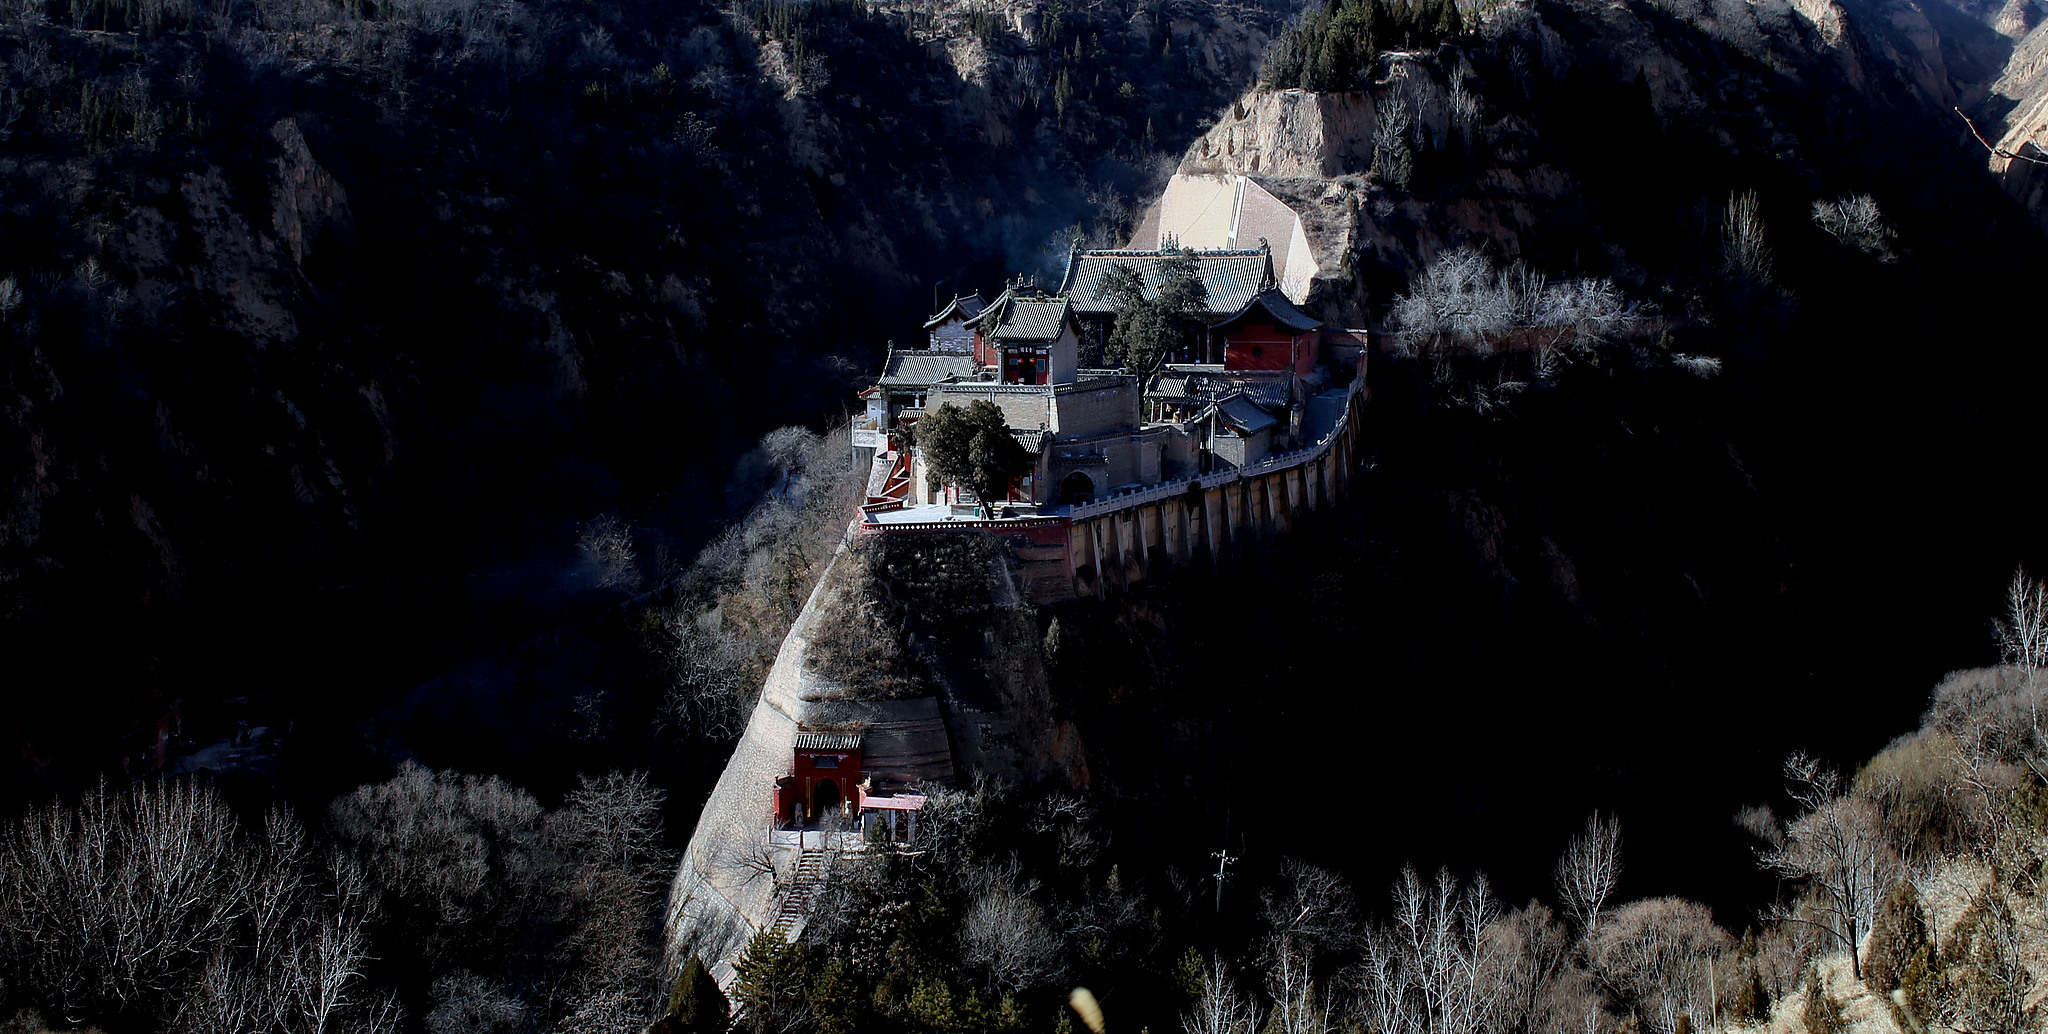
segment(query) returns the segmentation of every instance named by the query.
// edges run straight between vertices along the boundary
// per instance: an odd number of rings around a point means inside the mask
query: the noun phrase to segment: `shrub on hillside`
[[[677,980],[671,995],[668,1014],[654,1029],[660,1034],[711,1034],[724,1031],[729,1025],[730,1003],[699,959],[693,955]]]
[[[1987,815],[1963,789],[1967,774],[1960,760],[1960,743],[1955,736],[1941,730],[1922,730],[1896,740],[1861,768],[1854,781],[1854,792],[1877,805],[1884,833],[1902,858],[1915,859],[1958,850],[1988,838]]]
[[[1864,977],[1871,989],[1883,993],[1897,989],[1907,970],[1922,953],[1930,951],[1930,938],[1917,893],[1911,881],[1902,879],[1896,882],[1880,908],[1865,947]]]
[[[881,579],[884,542],[870,538],[854,545],[827,574],[814,636],[811,640],[808,657],[810,671],[844,686],[846,694],[858,699],[891,699],[922,695],[927,685],[911,654],[905,648],[903,612]]]
[[[2034,977],[2024,963],[2020,926],[2002,889],[1994,883],[1965,912],[1935,958],[1940,971],[1932,998],[1945,1019],[1958,1029],[1996,1031],[2019,1030],[2026,1014],[2025,997]]]
[[[1801,1019],[1804,1030],[1810,1034],[1844,1034],[1847,1028],[1840,1004],[1827,993],[1816,962],[1809,964],[1804,991],[1804,1003]]]

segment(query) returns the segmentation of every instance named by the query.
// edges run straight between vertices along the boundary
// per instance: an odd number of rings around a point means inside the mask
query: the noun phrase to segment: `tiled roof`
[[[1222,419],[1241,435],[1253,435],[1277,424],[1276,418],[1241,393],[1237,393],[1218,401],[1217,410]]]
[[[1181,401],[1189,398],[1191,390],[1194,386],[1194,378],[1189,374],[1164,371],[1153,378],[1146,391],[1147,398],[1169,401]]]
[[[971,321],[980,314],[985,306],[977,291],[967,296],[955,297],[948,305],[937,314],[928,319],[922,328],[930,331],[949,319],[957,317],[964,320]]]
[[[1201,280],[1208,292],[1207,310],[1211,319],[1237,311],[1273,283],[1270,256],[1265,250],[1192,251]],[[1072,252],[1060,291],[1071,299],[1075,313],[1085,315],[1113,314],[1117,309],[1112,301],[1097,294],[1096,287],[1104,273],[1117,264],[1129,265],[1143,277],[1147,297],[1154,296],[1163,277],[1161,262],[1175,253],[1164,251],[1109,250],[1077,251]]]
[[[1260,293],[1245,303],[1240,309],[1214,324],[1213,328],[1221,328],[1251,320],[1257,314],[1262,312],[1271,317],[1275,324],[1299,332],[1306,332],[1322,325],[1321,321],[1316,320],[1302,312],[1277,289],[1270,289]]]
[[[861,749],[864,734],[857,732],[849,733],[839,732],[800,731],[795,734],[794,746],[795,750],[848,751]]]
[[[1167,366],[1149,383],[1145,394],[1148,399],[1169,402],[1205,403],[1218,401],[1233,394],[1240,394],[1262,406],[1276,407],[1286,405],[1291,399],[1291,373],[1287,371],[1230,371]]]
[[[878,383],[885,387],[921,387],[935,384],[949,377],[971,377],[978,373],[972,355],[928,350],[898,350],[890,353]]]
[[[993,327],[987,319],[983,321],[985,332],[998,343],[1042,343],[1055,341],[1064,330],[1070,305],[1066,297],[1021,298],[1009,291],[989,307],[986,314],[993,317]]]

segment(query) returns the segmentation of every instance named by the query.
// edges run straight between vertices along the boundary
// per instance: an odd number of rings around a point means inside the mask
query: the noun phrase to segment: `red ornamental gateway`
[[[816,822],[825,815],[857,812],[861,803],[863,734],[856,732],[798,731],[795,738],[792,774],[777,781],[775,796],[775,812],[778,823],[788,823],[790,828],[799,828]]]

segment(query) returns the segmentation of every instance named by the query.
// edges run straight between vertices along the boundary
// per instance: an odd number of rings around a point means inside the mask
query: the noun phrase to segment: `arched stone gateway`
[[[1059,498],[1062,504],[1075,505],[1091,502],[1095,499],[1095,487],[1093,481],[1086,473],[1077,471],[1068,475],[1061,483]]]

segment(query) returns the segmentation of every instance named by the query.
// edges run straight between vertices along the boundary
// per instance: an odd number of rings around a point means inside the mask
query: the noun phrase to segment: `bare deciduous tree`
[[[1621,869],[1619,824],[1617,818],[1596,813],[1588,817],[1584,833],[1573,838],[1557,865],[1555,879],[1560,904],[1583,938],[1589,938],[1596,932],[1604,906],[1618,885]]]
[[[1572,943],[1570,935],[1548,907],[1533,900],[1528,905],[1503,917],[1488,930],[1494,956],[1504,961],[1496,976],[1501,988],[1501,1015],[1505,1029],[1514,1029],[1518,1020],[1524,1030],[1549,1030],[1577,1022],[1584,1013],[1571,1000],[1570,988],[1560,986],[1560,977],[1566,975]]]
[[[1511,331],[1533,346],[1537,377],[1553,377],[1569,353],[1587,350],[1635,318],[1634,310],[1610,279],[1577,279],[1554,282],[1517,261],[1499,269],[1483,254],[1469,247],[1441,254],[1412,281],[1408,292],[1396,300],[1390,316],[1403,333],[1393,344],[1407,354],[1432,361],[1439,381],[1448,377],[1447,357],[1452,346],[1461,343],[1486,346]]]
[[[1758,196],[1753,190],[1730,195],[1723,212],[1721,231],[1724,263],[1730,274],[1753,285],[1769,284],[1774,276],[1774,256],[1768,241]]]
[[[598,586],[633,591],[639,587],[639,572],[630,527],[614,516],[605,514],[582,527],[578,542],[579,550],[594,572],[593,579]]]
[[[1273,941],[1288,940],[1314,955],[1347,948],[1359,933],[1355,896],[1347,882],[1334,871],[1289,858],[1282,863],[1277,884],[1261,891],[1260,915]]]
[[[1409,867],[1394,887],[1394,923],[1371,933],[1366,948],[1361,987],[1365,1011],[1390,1024],[1382,1029],[1438,1034],[1478,1030],[1497,1021],[1507,992],[1502,970],[1507,960],[1499,955],[1500,942],[1488,934],[1498,916],[1498,907],[1483,876],[1462,888],[1448,870],[1441,870],[1428,885]]]
[[[1272,1000],[1272,1007],[1265,1029],[1276,1034],[1328,1034],[1335,1029],[1335,1018],[1328,995],[1320,993],[1314,980],[1312,955],[1303,947],[1283,938],[1271,949],[1267,963],[1267,987]]]
[[[432,1005],[425,1018],[428,1034],[507,1034],[520,1028],[527,1014],[526,1005],[496,983],[467,970],[456,970],[435,979],[430,994]]]
[[[1256,1004],[1238,990],[1230,973],[1219,957],[1212,956],[1203,968],[1201,989],[1194,1003],[1184,1015],[1183,1024],[1186,1034],[1254,1034],[1261,1029],[1261,1016]]]
[[[1474,248],[1461,248],[1439,256],[1410,285],[1410,289],[1395,302],[1392,320],[1409,336],[1398,343],[1423,359],[1440,355],[1455,337],[1466,335],[1478,337],[1504,330],[1511,324],[1512,302],[1501,289],[1491,261]]]
[[[1764,867],[1804,886],[1808,895],[1807,910],[1780,909],[1777,918],[1813,924],[1849,955],[1853,974],[1861,980],[1861,965],[1856,953],[1862,933],[1868,930],[1887,890],[1902,873],[1902,865],[1883,833],[1881,816],[1867,798],[1843,794],[1839,773],[1804,754],[1794,754],[1784,765],[1789,792],[1802,814],[1781,828],[1761,857]]]
[[[548,843],[545,812],[530,794],[499,779],[435,772],[408,761],[391,780],[361,787],[329,805],[329,829],[354,859],[367,869],[388,923],[404,931],[429,965],[482,965],[479,957],[508,952],[538,905],[543,882],[557,864]]]
[[[1894,231],[1882,216],[1873,197],[1868,194],[1813,201],[1812,218],[1815,225],[1845,247],[1853,248],[1887,263],[1896,260],[1891,248]]]
[[[2006,593],[2005,615],[1995,621],[1995,634],[2004,660],[2025,669],[2030,678],[2036,670],[2048,666],[2048,584],[2029,578],[2023,567],[2015,571]]]
[[[1030,897],[1037,888],[1035,881],[1018,884],[1014,864],[980,873],[961,928],[962,960],[988,972],[998,993],[1013,994],[1049,981],[1059,970],[1059,939],[1046,921],[1044,910]]]
[[[0,957],[16,992],[78,1022],[104,1017],[151,1017],[175,1031],[279,1031],[295,1034],[342,1030],[387,1030],[397,1021],[389,1002],[363,992],[369,904],[342,870],[320,880],[302,830],[282,811],[268,815],[264,837],[250,836],[215,792],[192,781],[168,781],[88,792],[78,804],[36,808],[0,844]]]
[[[586,1031],[637,1030],[656,1017],[644,1015],[657,981],[655,931],[664,882],[673,865],[660,849],[662,792],[651,786],[644,774],[612,772],[602,777],[584,777],[553,818],[553,840],[565,869],[553,878],[555,922],[561,933],[550,954],[558,975],[555,991],[566,1028]]]
[[[1710,963],[1735,945],[1734,939],[1714,923],[1707,907],[1689,901],[1666,897],[1633,902],[1617,910],[1607,924],[1589,941],[1589,961],[1604,983],[1658,1031],[1675,1031],[1681,1017],[1691,1017],[1694,1022],[1705,1020],[1713,1014],[1714,988]]]
[[[786,426],[770,431],[762,437],[759,444],[766,458],[769,469],[775,474],[777,482],[773,489],[775,493],[785,497],[789,495],[792,485],[804,468],[807,459],[815,452],[820,441],[820,436],[800,426]]]

